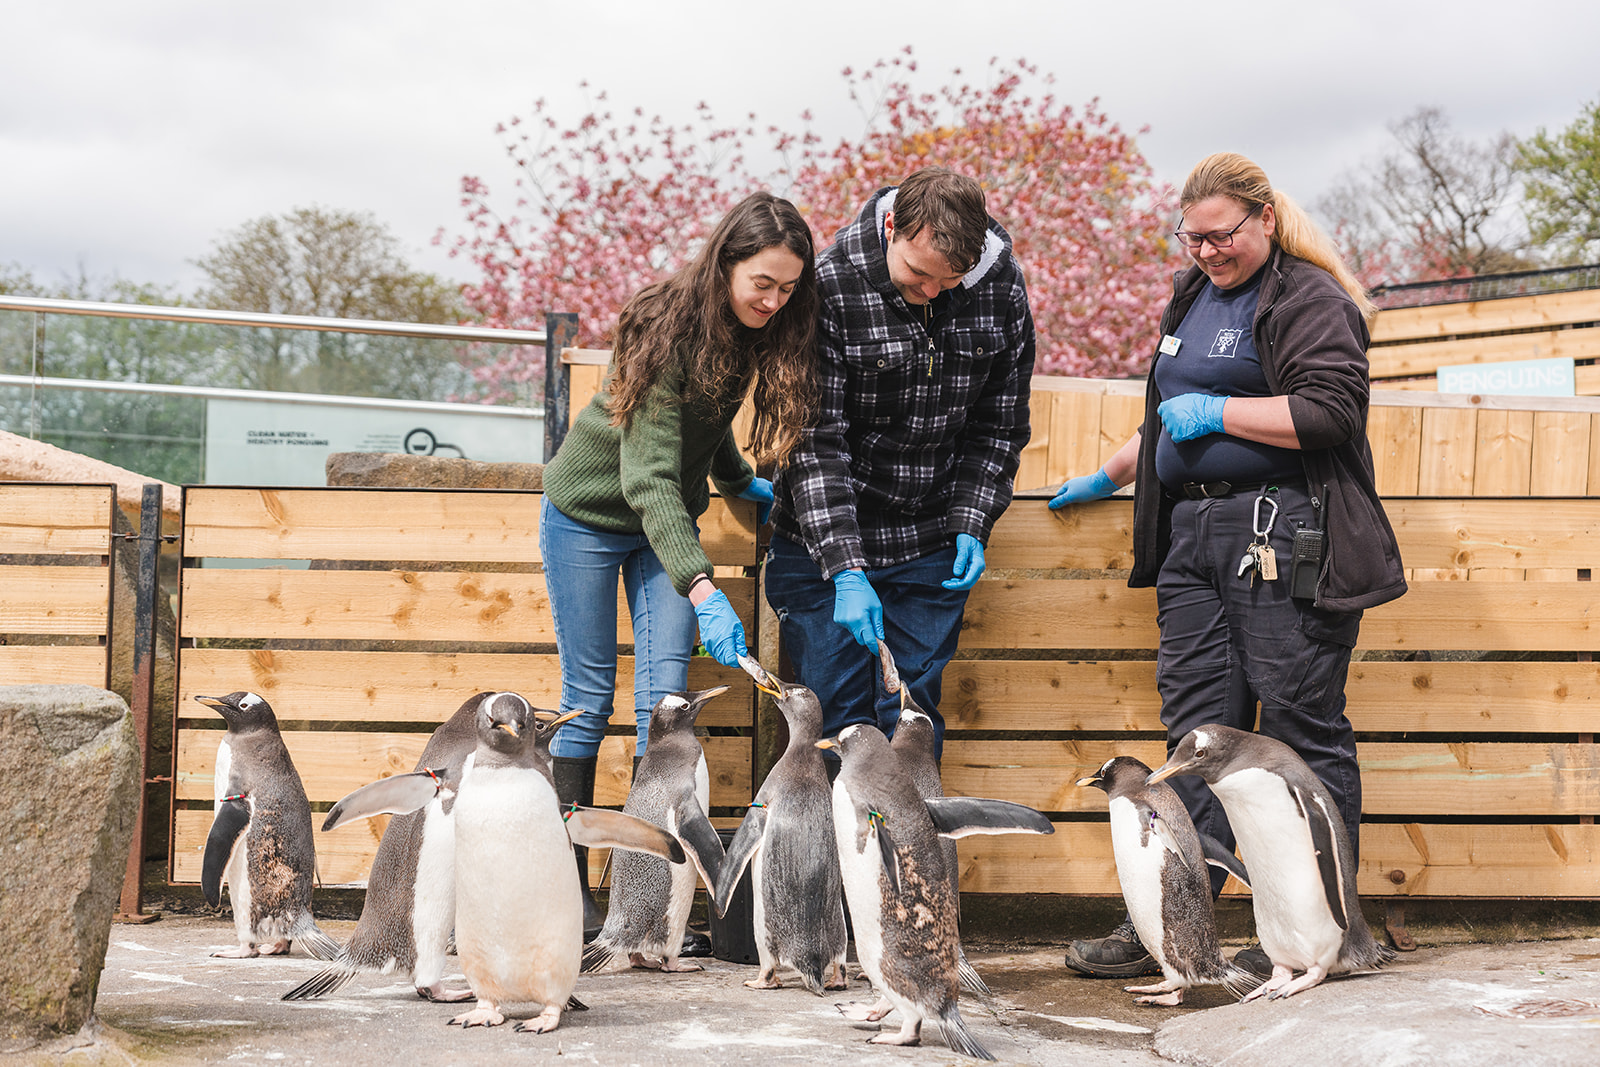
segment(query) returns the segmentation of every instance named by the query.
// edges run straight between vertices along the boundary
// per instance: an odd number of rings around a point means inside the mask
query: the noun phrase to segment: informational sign
[[[1570,358],[1547,359],[1438,367],[1436,388],[1439,393],[1546,396],[1575,396],[1575,361]]]
[[[534,411],[464,404],[388,405],[383,406],[210,398],[207,402],[204,481],[216,485],[326,485],[325,461],[332,452],[374,452],[459,457],[488,462],[540,462],[543,457],[543,420]]]

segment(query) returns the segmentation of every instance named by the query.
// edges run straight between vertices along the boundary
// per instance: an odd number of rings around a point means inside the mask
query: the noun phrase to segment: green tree
[[[1533,241],[1544,247],[1545,257],[1564,265],[1595,262],[1600,256],[1600,97],[1586,106],[1570,127],[1551,135],[1543,129],[1517,146],[1515,165],[1524,180],[1524,207]]]
[[[396,237],[370,214],[301,207],[280,216],[261,216],[227,233],[196,263],[206,279],[194,298],[201,306],[222,310],[413,323],[455,323],[467,316],[457,287],[430,274],[412,270],[403,257]],[[338,333],[267,329],[242,332],[218,384],[267,390],[436,400],[474,395],[476,386],[461,364],[457,346],[444,342]]]

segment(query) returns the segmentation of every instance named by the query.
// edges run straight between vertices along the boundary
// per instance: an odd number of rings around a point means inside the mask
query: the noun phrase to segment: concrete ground
[[[580,976],[577,994],[591,1010],[566,1014],[558,1031],[543,1035],[515,1033],[510,1026],[465,1031],[445,1024],[459,1007],[421,1002],[403,977],[364,974],[327,1001],[285,1003],[277,997],[321,966],[304,955],[242,961],[210,958],[209,952],[234,943],[227,918],[170,916],[149,925],[115,925],[97,1004],[97,1022],[83,1035],[8,1059],[54,1065],[146,1063],[411,1064],[541,1063],[715,1067],[726,1064],[930,1065],[962,1062],[927,1029],[919,1049],[868,1045],[873,1028],[843,1020],[834,1002],[871,998],[865,981],[822,999],[796,987],[758,992],[740,984],[755,968],[710,959],[701,973],[670,975],[636,971]],[[968,955],[995,993],[990,1002],[964,995],[961,1008],[973,1035],[1003,1062],[1035,1065],[1080,1064],[1146,1067],[1169,1063],[1248,1065],[1316,1062],[1318,1067],[1417,1064],[1594,1064],[1600,1061],[1600,938],[1578,937],[1564,940],[1423,946],[1379,973],[1335,979],[1288,1000],[1238,1005],[1219,989],[1196,989],[1181,1009],[1137,1008],[1118,982],[1079,979],[1063,969],[1061,946],[968,946]],[[322,925],[338,938],[347,937],[354,923],[330,920]]]

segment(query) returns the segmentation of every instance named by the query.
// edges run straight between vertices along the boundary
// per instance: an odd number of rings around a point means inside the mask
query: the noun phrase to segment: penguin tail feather
[[[1236,999],[1241,999],[1264,983],[1266,979],[1250,971],[1228,964],[1217,981]]]
[[[289,1001],[321,998],[332,994],[344,986],[356,975],[358,968],[347,962],[338,962],[333,965],[323,969],[306,981],[281,996],[281,1000]]]
[[[972,1036],[958,1012],[953,1011],[937,1021],[940,1031],[950,1049],[960,1054],[976,1059],[994,1062],[997,1058],[990,1053]]]
[[[580,973],[593,973],[607,969],[617,954],[616,948],[610,942],[597,939],[584,947],[580,968]]]
[[[966,991],[982,996],[992,996],[992,992],[962,952],[958,957],[957,964],[957,974],[961,988]]]
[[[290,933],[291,939],[299,942],[309,955],[316,959],[326,962],[338,961],[341,957],[341,946],[329,935],[320,929],[309,913],[304,913]]]

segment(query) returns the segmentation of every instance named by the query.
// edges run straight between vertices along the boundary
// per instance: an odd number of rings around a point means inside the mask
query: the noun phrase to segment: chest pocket
[[[848,401],[853,419],[882,424],[904,418],[913,405],[919,373],[925,366],[925,355],[917,340],[907,339],[863,345],[844,345],[844,354],[855,388]]]

